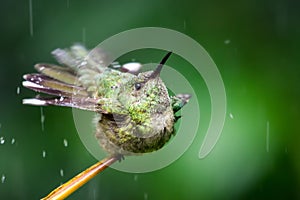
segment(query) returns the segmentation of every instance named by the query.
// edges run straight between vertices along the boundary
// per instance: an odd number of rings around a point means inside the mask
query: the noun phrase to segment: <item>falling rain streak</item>
[[[144,193],[144,200],[148,200],[148,194],[146,193]]]
[[[82,31],[82,43],[85,44],[86,44],[86,30],[83,26]]]
[[[93,189],[93,199],[96,199],[96,189]]]
[[[45,116],[43,111],[43,107],[40,107],[41,120],[40,118],[41,122],[42,131],[44,131],[44,126]]]
[[[32,7],[32,0],[29,0],[29,22],[30,36],[33,36],[33,22]]]
[[[267,121],[266,134],[266,151],[269,152],[269,121]]]

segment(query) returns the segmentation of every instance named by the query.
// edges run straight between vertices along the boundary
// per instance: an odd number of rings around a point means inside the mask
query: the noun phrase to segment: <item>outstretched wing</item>
[[[95,48],[91,51],[88,50],[83,46],[79,44],[75,44],[68,49],[57,49],[51,52],[52,54],[61,66],[44,63],[36,64],[35,69],[40,73],[28,74],[23,76],[24,79],[23,86],[38,92],[53,96],[45,98],[41,96],[31,99],[24,99],[23,104],[40,105],[52,105],[72,107],[104,113],[105,111],[101,109],[99,104],[100,100],[97,94],[97,82],[108,66],[117,70],[134,74],[138,73],[142,65],[136,62],[127,63],[123,65],[116,63],[111,64],[110,61],[109,56],[99,48]]]

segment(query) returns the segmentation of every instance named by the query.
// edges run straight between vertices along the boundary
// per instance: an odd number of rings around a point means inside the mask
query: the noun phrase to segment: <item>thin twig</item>
[[[67,182],[60,186],[55,189],[45,197],[40,200],[61,200],[66,198],[86,183],[91,179],[101,172],[116,161],[120,159],[118,156],[113,156],[104,159],[98,162],[79,174]]]

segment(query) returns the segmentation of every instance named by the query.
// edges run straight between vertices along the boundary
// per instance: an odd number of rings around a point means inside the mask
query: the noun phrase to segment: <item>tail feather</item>
[[[98,105],[97,104],[97,100],[93,98],[88,97],[84,98],[72,97],[51,97],[49,98],[37,96],[36,98],[30,99],[23,99],[23,104],[33,105],[40,106],[44,106],[51,105],[76,108],[83,110],[93,111],[95,112],[99,111]]]
[[[89,95],[85,89],[85,88],[78,86],[65,83],[59,81],[42,74],[27,74],[22,77],[27,81],[23,81],[23,86],[36,91],[40,92],[57,96],[65,96],[69,97],[74,96],[81,96],[85,97],[89,96]]]
[[[69,68],[65,67],[61,67],[56,65],[43,63],[39,63],[34,66],[37,71],[49,77],[65,83],[70,84],[80,85],[80,84],[76,75],[75,71]]]

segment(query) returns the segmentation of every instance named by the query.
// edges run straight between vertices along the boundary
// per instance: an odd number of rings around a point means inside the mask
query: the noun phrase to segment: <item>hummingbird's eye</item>
[[[134,85],[136,90],[140,90],[142,86],[142,84],[140,83],[135,83],[135,85]]]

